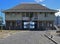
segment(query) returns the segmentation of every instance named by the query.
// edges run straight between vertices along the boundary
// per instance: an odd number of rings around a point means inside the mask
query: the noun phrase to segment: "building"
[[[55,18],[55,22],[54,22],[56,26],[60,27],[60,16],[56,16]]]
[[[3,25],[3,17],[0,16],[0,29],[2,29]]]
[[[3,19],[0,15],[0,25],[3,25]]]
[[[48,28],[50,29],[53,28],[55,16],[55,12],[58,12],[55,10],[53,10],[41,5],[42,4],[33,3],[29,4],[31,3],[23,3],[14,7],[3,11],[4,14],[5,12],[5,18],[6,24],[5,28],[8,29],[29,29],[27,30],[32,29],[34,29],[39,30],[37,29],[41,30],[44,30]]]

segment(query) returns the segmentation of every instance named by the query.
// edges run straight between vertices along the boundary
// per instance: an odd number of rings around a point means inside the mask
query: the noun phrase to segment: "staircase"
[[[59,30],[59,29],[55,24],[54,27],[57,29],[55,30]]]

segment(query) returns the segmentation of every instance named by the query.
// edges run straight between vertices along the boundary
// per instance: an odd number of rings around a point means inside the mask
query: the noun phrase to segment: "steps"
[[[57,29],[55,30],[59,30],[59,29],[55,24],[54,27]]]

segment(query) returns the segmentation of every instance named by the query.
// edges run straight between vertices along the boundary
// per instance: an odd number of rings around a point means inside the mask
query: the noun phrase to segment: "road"
[[[14,35],[8,37],[4,39],[0,40],[0,44],[54,44],[54,43],[44,36],[44,31],[29,31],[27,32],[20,32]]]

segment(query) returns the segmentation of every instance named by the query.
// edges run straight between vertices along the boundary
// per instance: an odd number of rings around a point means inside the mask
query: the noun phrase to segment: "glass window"
[[[22,12],[22,16],[25,17],[25,12]]]
[[[40,14],[43,14],[41,11]]]
[[[48,15],[46,12],[44,16],[47,17]]]
[[[38,17],[38,15],[36,11],[34,15],[36,17]]]
[[[12,16],[15,16],[15,13],[12,13]]]
[[[29,17],[29,12],[26,12],[26,17]]]
[[[34,17],[33,16],[33,12],[30,12],[30,18]]]
[[[49,13],[52,14],[54,14],[54,12]]]

